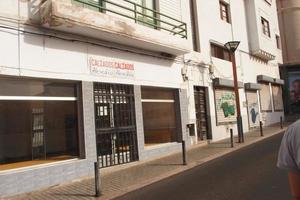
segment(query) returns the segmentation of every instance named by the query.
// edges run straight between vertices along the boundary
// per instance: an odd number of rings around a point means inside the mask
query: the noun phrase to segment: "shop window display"
[[[175,91],[171,89],[154,88],[144,87],[143,86],[142,91],[143,120],[144,124],[145,144],[147,145],[151,145],[164,143],[175,142],[177,139],[176,115],[175,106]]]
[[[16,80],[0,79],[0,84],[5,87],[0,88],[0,171],[5,170],[64,160],[78,157],[78,140],[76,84],[74,84],[46,81],[38,81]]]

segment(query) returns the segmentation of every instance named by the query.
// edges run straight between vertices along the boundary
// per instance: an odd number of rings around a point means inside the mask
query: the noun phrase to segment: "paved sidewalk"
[[[269,127],[264,128],[264,137],[260,137],[260,131],[256,130],[245,134],[245,143],[241,144],[237,143],[234,144],[234,148],[230,148],[230,143],[228,139],[206,145],[191,147],[188,151],[187,156],[188,166],[182,166],[182,160],[181,153],[171,155],[147,162],[137,162],[126,165],[100,170],[102,171],[101,176],[103,195],[97,199],[102,200],[111,199],[131,191],[142,187],[191,168],[244,147],[276,134],[280,133],[286,129],[287,125],[286,124],[282,130],[279,125],[274,125]],[[48,189],[21,195],[9,199],[18,200],[49,200],[90,199],[95,199],[94,194],[94,179],[91,178],[64,185],[52,187]],[[238,141],[236,137],[234,141]]]

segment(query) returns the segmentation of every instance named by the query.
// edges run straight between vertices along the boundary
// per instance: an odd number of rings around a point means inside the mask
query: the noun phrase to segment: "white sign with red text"
[[[88,59],[89,66],[92,74],[96,75],[100,75],[115,78],[135,79],[135,67],[134,63],[128,63],[128,62],[116,59],[111,59],[105,58],[98,56],[89,56]]]

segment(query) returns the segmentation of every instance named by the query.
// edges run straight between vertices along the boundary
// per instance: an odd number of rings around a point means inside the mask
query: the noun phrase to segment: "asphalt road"
[[[290,194],[286,172],[276,168],[276,162],[278,150],[282,136],[282,133],[237,151],[177,175],[166,179],[125,195],[115,200],[270,200],[287,200],[292,199]]]

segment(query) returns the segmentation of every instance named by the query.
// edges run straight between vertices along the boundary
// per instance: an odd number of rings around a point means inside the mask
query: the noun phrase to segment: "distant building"
[[[284,89],[284,101],[286,114],[290,116],[292,120],[299,117],[300,111],[300,54],[300,28],[299,24],[300,18],[300,2],[297,0],[277,0],[278,8],[278,15],[281,35],[281,39],[283,54],[283,64],[281,67],[281,75],[285,80],[286,83]]]

